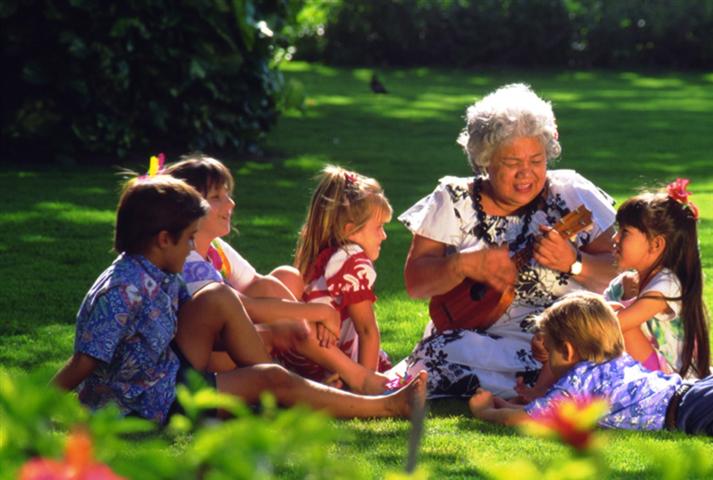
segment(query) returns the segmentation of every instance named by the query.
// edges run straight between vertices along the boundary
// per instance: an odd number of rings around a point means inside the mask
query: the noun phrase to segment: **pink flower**
[[[65,457],[63,461],[41,458],[31,459],[22,466],[19,477],[20,480],[123,480],[123,478],[115,474],[108,466],[93,462],[91,440],[86,432],[77,430],[68,437],[65,449]]]
[[[687,191],[687,186],[690,182],[690,179],[678,178],[673,182],[669,183],[666,188],[668,196],[691,210],[694,219],[698,220],[699,212],[697,206],[688,199],[691,193]]]

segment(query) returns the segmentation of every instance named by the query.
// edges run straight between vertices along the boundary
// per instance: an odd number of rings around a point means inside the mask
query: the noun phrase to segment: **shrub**
[[[174,151],[222,149],[256,150],[266,131],[275,124],[284,80],[273,64],[277,35],[289,17],[289,0],[256,1],[250,0],[183,0],[176,2],[165,0],[129,0],[122,2],[106,2],[99,0],[68,0],[57,2],[7,0],[0,7],[0,38],[2,43],[3,81],[2,143],[43,156],[83,154],[121,156],[133,151]]]
[[[424,65],[470,66],[487,65],[615,67],[628,66],[660,66],[704,69],[713,59],[713,39],[708,33],[713,27],[713,3],[694,0],[634,0],[623,2],[604,0],[424,0],[375,0],[368,2],[350,2],[335,0],[304,0],[304,7],[298,19],[303,28],[295,30],[297,57],[340,65],[380,65],[401,66]]]

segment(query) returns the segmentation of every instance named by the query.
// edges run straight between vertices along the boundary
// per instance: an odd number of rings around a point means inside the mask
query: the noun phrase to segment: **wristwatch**
[[[570,266],[569,270],[569,274],[573,276],[576,276],[581,274],[583,269],[582,256],[581,252],[578,250],[576,250],[576,259],[574,263]]]

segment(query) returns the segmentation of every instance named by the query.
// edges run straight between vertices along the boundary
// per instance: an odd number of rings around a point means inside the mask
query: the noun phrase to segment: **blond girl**
[[[332,346],[357,365],[371,372],[381,372],[391,367],[388,357],[380,348],[380,334],[373,307],[376,297],[373,290],[376,274],[373,263],[379,257],[381,244],[387,237],[383,226],[391,220],[392,209],[379,183],[375,180],[336,166],[327,166],[323,169],[317,188],[313,194],[305,222],[301,230],[296,250],[295,263],[305,281],[304,302],[329,304],[340,312],[341,325],[337,331],[330,330],[325,324],[318,323],[316,334],[321,346]],[[280,358],[286,366],[310,378],[323,378],[331,372],[338,373],[348,385],[348,380],[327,361],[290,352]],[[379,388],[383,388],[386,378],[378,374]],[[334,355],[328,347],[317,353]]]

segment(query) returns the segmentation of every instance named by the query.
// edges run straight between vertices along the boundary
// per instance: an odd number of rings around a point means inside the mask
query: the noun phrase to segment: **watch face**
[[[581,274],[582,270],[582,263],[581,261],[577,261],[571,265],[570,270],[570,274],[575,276]]]

